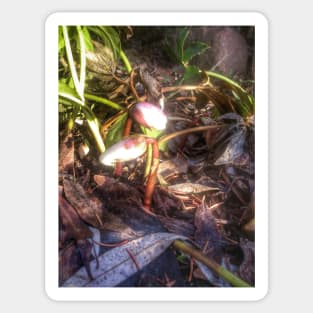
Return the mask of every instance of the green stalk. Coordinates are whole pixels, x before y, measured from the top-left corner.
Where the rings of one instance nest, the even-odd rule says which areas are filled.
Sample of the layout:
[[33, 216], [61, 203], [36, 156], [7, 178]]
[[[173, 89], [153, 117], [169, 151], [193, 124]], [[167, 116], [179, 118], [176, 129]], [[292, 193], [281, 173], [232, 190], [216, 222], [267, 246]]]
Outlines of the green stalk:
[[131, 73], [132, 69], [132, 67], [127, 57], [121, 48], [120, 52], [120, 56], [125, 66], [128, 73]]
[[212, 259], [206, 256], [200, 251], [191, 247], [191, 246], [182, 241], [176, 239], [173, 243], [173, 247], [176, 249], [181, 251], [189, 255], [204, 264], [209, 268], [212, 270], [230, 284], [235, 287], [251, 287], [248, 283], [244, 281], [217, 263]]
[[205, 131], [205, 130], [223, 127], [225, 125], [205, 125], [207, 126], [202, 126], [191, 128], [171, 133], [167, 135], [165, 135], [159, 138], [158, 143], [159, 146], [163, 143], [178, 136], [187, 134], [195, 132]]
[[85, 98], [91, 100], [107, 105], [112, 108], [118, 110], [124, 109], [123, 108], [123, 107], [116, 103], [104, 98], [96, 96], [90, 94], [84, 93]]
[[147, 146], [146, 159], [146, 165], [145, 167], [144, 178], [148, 177], [149, 173], [150, 174], [152, 162], [152, 148], [150, 144]]
[[239, 89], [241, 92], [246, 93], [246, 92], [239, 84], [227, 77], [223, 75], [219, 74], [215, 72], [209, 71], [205, 71], [205, 73], [209, 76], [211, 76], [219, 79], [224, 81], [233, 86]]
[[214, 72], [208, 71], [204, 71], [207, 75], [212, 77], [217, 78], [227, 83], [230, 88], [237, 93], [240, 99], [240, 105], [238, 109], [241, 115], [246, 116], [254, 112], [255, 106], [255, 101], [253, 97], [243, 88], [236, 82], [229, 78], [223, 75]]
[[159, 163], [159, 153], [158, 142], [153, 138], [146, 138], [146, 143], [152, 145], [152, 155], [151, 168], [149, 176], [147, 182], [145, 192], [143, 204], [145, 209], [147, 213], [153, 214], [151, 211], [151, 205], [153, 193], [154, 193], [155, 185]]
[[92, 133], [97, 145], [99, 152], [102, 153], [105, 151], [105, 146], [102, 139], [99, 129], [99, 125], [98, 121], [96, 117], [90, 109], [86, 106], [82, 106], [82, 109], [84, 113], [89, 127]]

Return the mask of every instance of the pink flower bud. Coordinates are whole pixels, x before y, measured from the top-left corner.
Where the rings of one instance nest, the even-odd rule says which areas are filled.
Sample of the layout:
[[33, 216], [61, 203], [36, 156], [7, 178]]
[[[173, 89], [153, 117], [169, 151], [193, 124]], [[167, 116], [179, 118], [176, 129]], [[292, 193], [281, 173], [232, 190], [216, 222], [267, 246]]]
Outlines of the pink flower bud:
[[145, 127], [150, 128], [154, 128], [158, 130], [162, 130], [166, 128], [167, 118], [163, 111], [158, 107], [157, 106], [147, 102], [140, 102], [135, 105], [131, 110], [130, 114], [133, 119], [137, 122]]
[[129, 161], [135, 159], [145, 153], [147, 147], [146, 138], [143, 136], [134, 135], [127, 138], [113, 145], [100, 155], [99, 161], [105, 165], [114, 166], [116, 162], [124, 162]]

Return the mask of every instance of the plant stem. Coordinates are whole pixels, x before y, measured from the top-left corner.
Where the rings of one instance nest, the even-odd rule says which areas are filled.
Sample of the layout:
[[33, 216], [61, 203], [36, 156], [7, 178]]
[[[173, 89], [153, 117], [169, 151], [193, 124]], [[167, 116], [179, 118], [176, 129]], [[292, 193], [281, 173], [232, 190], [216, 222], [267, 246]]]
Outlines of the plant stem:
[[158, 143], [159, 146], [163, 143], [178, 136], [188, 134], [190, 133], [204, 131], [210, 129], [219, 128], [225, 126], [220, 124], [221, 125], [209, 125], [190, 128], [165, 135], [159, 138]]
[[224, 125], [206, 125], [208, 126], [203, 126], [191, 128], [166, 135], [157, 140], [153, 138], [146, 138], [146, 144], [152, 144], [152, 159], [150, 173], [146, 186], [145, 194], [144, 199], [144, 207], [147, 212], [151, 212], [151, 206], [152, 198], [155, 187], [157, 172], [159, 164], [159, 146], [163, 143], [175, 137], [186, 134], [195, 132], [202, 131], [213, 128], [220, 127]]
[[128, 73], [131, 73], [132, 69], [131, 65], [127, 57], [123, 51], [124, 50], [120, 50], [120, 56], [125, 66]]
[[119, 110], [123, 109], [123, 107], [116, 103], [104, 98], [100, 97], [85, 93], [84, 95], [86, 99], [92, 100], [100, 103], [105, 104], [109, 106], [114, 109]]
[[146, 159], [146, 165], [145, 167], [144, 178], [148, 177], [149, 173], [150, 174], [152, 162], [152, 148], [150, 144], [147, 146]]
[[147, 181], [144, 199], [144, 208], [149, 212], [151, 212], [151, 205], [153, 193], [155, 188], [155, 184], [159, 162], [159, 153], [158, 142], [153, 138], [147, 138], [146, 140], [147, 144], [152, 144], [152, 162], [150, 174]]
[[205, 71], [205, 73], [209, 76], [217, 78], [226, 82], [232, 85], [240, 90], [245, 93], [247, 92], [237, 83], [231, 79], [225, 76], [215, 72], [209, 71]]
[[248, 283], [244, 281], [217, 263], [212, 259], [206, 256], [200, 251], [191, 247], [191, 246], [182, 241], [176, 239], [173, 243], [173, 247], [176, 249], [188, 254], [192, 257], [196, 259], [204, 264], [216, 273], [226, 281], [230, 283], [232, 286], [237, 287], [251, 287]]
[[97, 145], [99, 152], [102, 153], [105, 151], [105, 146], [102, 139], [99, 129], [99, 125], [98, 121], [96, 117], [93, 113], [88, 106], [82, 106], [82, 109], [84, 113], [89, 127], [93, 135]]
[[241, 115], [245, 116], [254, 112], [254, 108], [255, 104], [254, 98], [243, 88], [236, 82], [233, 80], [223, 75], [210, 71], [204, 71], [207, 75], [212, 77], [217, 78], [227, 83], [229, 87], [235, 91], [239, 95], [240, 101], [239, 111]]
[[131, 129], [133, 123], [131, 118], [129, 117], [128, 117], [125, 124], [123, 132], [123, 137], [126, 137], [130, 135]]

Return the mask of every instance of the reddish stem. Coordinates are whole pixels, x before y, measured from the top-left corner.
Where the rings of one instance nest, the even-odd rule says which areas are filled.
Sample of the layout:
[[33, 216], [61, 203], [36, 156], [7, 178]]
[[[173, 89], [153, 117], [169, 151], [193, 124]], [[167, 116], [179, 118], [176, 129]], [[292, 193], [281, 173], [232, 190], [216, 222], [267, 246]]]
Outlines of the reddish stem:
[[[122, 136], [124, 137], [122, 138], [129, 136], [131, 130], [132, 124], [132, 119], [129, 117], [128, 117], [125, 124]], [[122, 162], [116, 162], [114, 175], [118, 177], [121, 176], [122, 172]]]
[[126, 250], [126, 251], [135, 265], [138, 271], [142, 270], [141, 269], [134, 255], [127, 249]]
[[132, 119], [129, 117], [128, 117], [125, 124], [123, 132], [123, 137], [125, 137], [129, 136], [131, 130], [132, 124]]
[[147, 138], [146, 140], [147, 144], [152, 144], [152, 163], [149, 177], [146, 186], [145, 194], [144, 199], [144, 208], [149, 212], [151, 212], [151, 205], [153, 193], [155, 188], [155, 184], [159, 162], [159, 151], [158, 144], [156, 140], [152, 138]]

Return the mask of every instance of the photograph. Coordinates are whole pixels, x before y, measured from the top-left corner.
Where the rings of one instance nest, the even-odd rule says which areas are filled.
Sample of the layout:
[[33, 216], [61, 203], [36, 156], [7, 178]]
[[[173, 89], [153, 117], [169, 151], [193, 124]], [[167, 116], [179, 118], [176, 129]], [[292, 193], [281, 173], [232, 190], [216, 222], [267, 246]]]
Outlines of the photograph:
[[54, 288], [61, 290], [100, 290], [104, 288], [112, 290], [145, 290], [152, 293], [162, 290], [188, 290], [192, 293], [214, 290], [253, 290], [257, 284], [255, 255], [258, 251], [255, 226], [264, 223], [255, 212], [268, 208], [256, 205], [256, 193], [268, 187], [256, 184], [256, 108], [264, 104], [259, 102], [255, 91], [265, 82], [255, 79], [260, 60], [256, 61], [256, 23], [234, 23], [198, 24], [166, 22], [145, 24], [124, 23], [100, 24], [61, 20], [53, 23], [54, 36], [53, 47], [49, 53], [54, 59], [49, 82], [54, 80], [53, 91], [57, 104], [49, 103], [57, 113], [57, 121], [50, 116], [54, 123], [53, 136], [56, 136], [58, 169], [50, 168], [58, 185], [48, 186], [55, 192], [58, 186], [57, 207], [53, 207], [54, 223], [53, 249], [57, 248], [57, 260], [52, 257], [56, 269], [53, 273]]

